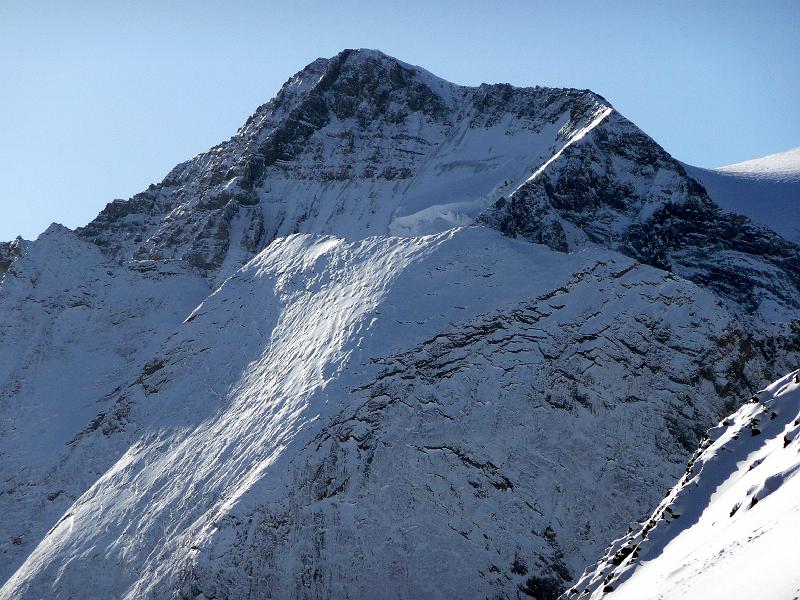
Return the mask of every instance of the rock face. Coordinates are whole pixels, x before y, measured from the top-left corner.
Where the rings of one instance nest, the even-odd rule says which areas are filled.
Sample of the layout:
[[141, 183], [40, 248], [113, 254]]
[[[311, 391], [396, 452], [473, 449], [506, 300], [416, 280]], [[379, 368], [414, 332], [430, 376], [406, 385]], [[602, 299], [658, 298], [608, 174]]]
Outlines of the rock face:
[[630, 122], [617, 113], [608, 113], [600, 122], [538, 170], [535, 175], [508, 199], [500, 198], [484, 216], [484, 220], [511, 235], [519, 235], [562, 251], [578, 248], [588, 240], [616, 250], [643, 262], [675, 273], [712, 289], [752, 313], [765, 303], [785, 304], [793, 311], [798, 307], [797, 287], [800, 283], [800, 250], [767, 228], [756, 226], [741, 215], [724, 212], [709, 198], [704, 188], [688, 175], [683, 167]]
[[798, 247], [742, 217], [722, 213], [685, 169], [599, 96], [587, 90], [455, 85], [375, 51], [358, 50], [315, 61], [298, 73], [228, 141], [175, 168], [164, 181], [131, 199], [110, 203], [93, 222], [75, 232], [55, 225], [22, 251], [0, 246], [8, 265], [0, 287], [0, 598], [76, 597], [229, 598], [514, 597], [555, 598], [630, 520], [651, 512], [706, 430], [749, 392], [796, 364], [800, 347]]
[[14, 241], [0, 243], [0, 275], [4, 274], [11, 266], [24, 252], [27, 244], [21, 237], [17, 237]]
[[800, 576], [795, 568], [794, 535], [800, 522], [800, 476], [799, 437], [800, 427], [800, 372], [794, 372], [780, 379], [752, 397], [751, 401], [710, 430], [688, 464], [685, 474], [648, 519], [625, 537], [614, 542], [596, 566], [585, 573], [564, 598], [604, 598], [613, 591], [613, 598], [643, 600], [649, 598], [677, 599], [694, 597], [715, 598], [749, 597], [770, 598], [795, 597], [800, 589]]

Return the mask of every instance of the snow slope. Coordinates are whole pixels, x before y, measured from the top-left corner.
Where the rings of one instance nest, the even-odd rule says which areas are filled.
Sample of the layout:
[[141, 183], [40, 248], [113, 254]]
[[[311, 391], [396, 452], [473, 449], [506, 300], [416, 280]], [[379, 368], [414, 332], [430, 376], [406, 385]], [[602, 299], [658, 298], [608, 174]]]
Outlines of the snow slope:
[[769, 227], [791, 241], [800, 245], [800, 147], [785, 152], [716, 169], [704, 169], [686, 165], [688, 173], [702, 183], [712, 198], [725, 210], [746, 215], [755, 222]]
[[77, 497], [49, 483], [46, 474], [57, 464], [69, 441], [99, 413], [110, 406], [118, 387], [140, 370], [149, 354], [159, 347], [164, 339], [209, 292], [205, 281], [178, 262], [141, 262], [124, 269], [104, 257], [99, 249], [62, 226], [53, 225], [31, 244], [28, 253], [14, 262], [0, 286], [0, 476], [5, 503], [0, 515], [0, 528], [6, 536], [0, 546], [0, 576], [9, 576], [22, 552], [31, 550], [37, 540]]
[[[478, 227], [428, 237], [367, 239], [350, 243], [332, 237], [292, 236], [274, 242], [198, 307], [138, 373], [122, 385], [113, 408], [87, 428], [42, 482], [80, 496], [0, 591], [0, 598], [84, 595], [95, 597], [238, 597], [306, 598], [513, 595], [525, 589], [534, 595], [560, 589], [614, 531], [614, 523], [655, 503], [658, 491], [678, 472], [697, 423], [714, 420], [726, 404], [718, 392], [729, 380], [735, 349], [747, 336], [737, 318], [695, 285], [603, 250], [564, 255]], [[99, 474], [76, 482], [76, 471]]]
[[708, 432], [708, 438], [689, 463], [687, 472], [659, 506], [642, 528], [613, 544], [595, 571], [587, 573], [565, 597], [581, 597], [647, 600], [757, 598], [769, 599], [796, 598], [800, 593], [800, 573], [797, 569], [796, 536], [800, 523], [800, 373], [796, 371], [782, 378], [755, 395], [751, 401]]

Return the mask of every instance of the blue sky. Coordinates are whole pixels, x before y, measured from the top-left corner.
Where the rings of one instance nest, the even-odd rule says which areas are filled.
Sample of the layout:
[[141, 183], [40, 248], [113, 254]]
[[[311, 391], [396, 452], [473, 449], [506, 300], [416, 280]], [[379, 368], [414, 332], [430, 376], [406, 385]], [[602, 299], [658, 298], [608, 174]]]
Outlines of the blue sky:
[[289, 76], [318, 56], [330, 56], [347, 47], [374, 47], [457, 83], [508, 82], [517, 85], [589, 87], [604, 96], [679, 159], [702, 166], [718, 166], [800, 146], [800, 0], [640, 1], [416, 2], [291, 1], [275, 2], [46, 2], [5, 0], [0, 6], [0, 240], [37, 236], [52, 220], [73, 227], [87, 223], [111, 199], [129, 197], [165, 175], [172, 166], [229, 137], [257, 106], [271, 97]]

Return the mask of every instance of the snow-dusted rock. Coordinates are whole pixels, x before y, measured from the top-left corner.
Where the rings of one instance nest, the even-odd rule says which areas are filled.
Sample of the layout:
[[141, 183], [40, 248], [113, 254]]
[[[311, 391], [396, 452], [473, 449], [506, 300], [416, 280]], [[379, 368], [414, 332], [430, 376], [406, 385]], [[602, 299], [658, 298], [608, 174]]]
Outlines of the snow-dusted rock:
[[0, 278], [20, 256], [24, 253], [28, 243], [20, 237], [17, 237], [16, 239], [10, 242], [0, 242]]
[[704, 188], [688, 175], [683, 166], [629, 121], [608, 108], [601, 111], [591, 127], [552, 158], [509, 198], [500, 198], [481, 219], [511, 235], [518, 235], [563, 251], [580, 247], [589, 242], [612, 248], [648, 264], [670, 271], [715, 290], [718, 294], [738, 304], [749, 313], [761, 312], [766, 320], [784, 324], [797, 314], [800, 282], [800, 248], [766, 228], [757, 226], [741, 215], [722, 211], [708, 196]]

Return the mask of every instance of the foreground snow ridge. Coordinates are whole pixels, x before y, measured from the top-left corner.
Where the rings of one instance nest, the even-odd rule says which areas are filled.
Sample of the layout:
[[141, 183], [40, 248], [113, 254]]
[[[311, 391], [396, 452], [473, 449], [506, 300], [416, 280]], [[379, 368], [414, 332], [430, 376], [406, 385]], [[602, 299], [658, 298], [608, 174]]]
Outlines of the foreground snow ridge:
[[688, 465], [686, 473], [641, 528], [614, 543], [594, 570], [585, 575], [564, 597], [623, 600], [703, 598], [707, 600], [738, 598], [782, 599], [795, 598], [800, 594], [800, 572], [797, 568], [796, 536], [800, 526], [800, 370], [782, 378], [755, 395], [750, 402], [708, 432], [708, 436]]

